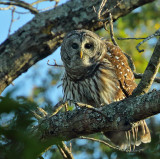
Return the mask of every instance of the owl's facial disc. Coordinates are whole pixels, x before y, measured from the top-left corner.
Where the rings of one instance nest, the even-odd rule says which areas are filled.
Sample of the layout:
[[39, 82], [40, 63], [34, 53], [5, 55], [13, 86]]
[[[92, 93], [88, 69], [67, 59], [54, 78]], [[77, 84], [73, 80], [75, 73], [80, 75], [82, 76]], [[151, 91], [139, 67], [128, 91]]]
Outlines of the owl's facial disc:
[[65, 66], [66, 71], [71, 75], [74, 74], [78, 73], [79, 75], [86, 74], [87, 74], [86, 70], [92, 69], [93, 72], [94, 70], [94, 68], [98, 65], [102, 55], [102, 51], [103, 47], [102, 48], [102, 43], [99, 37], [94, 35], [87, 34], [87, 32], [77, 32], [79, 31], [71, 33], [67, 36], [62, 44], [61, 50], [61, 54], [62, 60]]
[[83, 36], [74, 35], [70, 37], [70, 38], [66, 44], [66, 53], [70, 59], [70, 60], [71, 61], [66, 64], [71, 66], [68, 67], [73, 68], [78, 68], [82, 67], [82, 68], [86, 67], [90, 67], [91, 66], [95, 63], [96, 63], [95, 58], [97, 59], [97, 55], [98, 56], [100, 55], [96, 53], [98, 52], [99, 54], [99, 47], [96, 43], [96, 40], [98, 40], [93, 38], [93, 37], [85, 35], [86, 36], [81, 35]]

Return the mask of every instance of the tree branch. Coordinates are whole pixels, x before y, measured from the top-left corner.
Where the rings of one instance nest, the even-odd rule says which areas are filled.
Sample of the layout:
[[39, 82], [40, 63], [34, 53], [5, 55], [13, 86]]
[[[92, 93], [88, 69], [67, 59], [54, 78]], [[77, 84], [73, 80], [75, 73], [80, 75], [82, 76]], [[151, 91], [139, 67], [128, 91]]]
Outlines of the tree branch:
[[16, 6], [21, 7], [25, 9], [28, 9], [31, 13], [35, 14], [39, 13], [37, 9], [33, 7], [28, 3], [21, 1], [17, 1], [15, 2], [0, 2], [0, 4], [7, 5]]
[[[144, 76], [143, 75], [142, 73], [135, 73], [134, 71], [134, 75], [136, 79], [140, 79]], [[160, 83], [160, 77], [155, 77], [154, 82], [159, 83]]]
[[62, 142], [56, 146], [58, 147], [60, 152], [62, 155], [64, 159], [74, 159], [72, 154], [68, 147], [63, 143], [65, 142]]
[[146, 69], [144, 73], [140, 82], [135, 90], [134, 90], [132, 95], [135, 96], [143, 94], [148, 92], [152, 84], [159, 69], [160, 63], [160, 37], [157, 43], [153, 53]]
[[[88, 0], [84, 1], [74, 0], [76, 1], [70, 1], [63, 5], [59, 6], [52, 10], [37, 14], [33, 20], [28, 23], [21, 28], [15, 33], [8, 38], [5, 42], [1, 44], [0, 49], [0, 93], [16, 78], [21, 74], [26, 71], [34, 64], [38, 61], [48, 56], [59, 47], [62, 41], [65, 34], [70, 31], [74, 29], [80, 29], [82, 28], [92, 30], [96, 30], [103, 27], [103, 23], [97, 20], [97, 14], [94, 12], [93, 5], [97, 11], [100, 5], [101, 1], [97, 0], [92, 1]], [[120, 0], [109, 0], [103, 9], [110, 11], [112, 15], [113, 21], [117, 20], [118, 18], [127, 14], [136, 8], [150, 2], [152, 2], [155, 0], [145, 0], [141, 1], [141, 0], [132, 1], [124, 0], [120, 3], [116, 5]], [[108, 17], [108, 11], [103, 15], [104, 19]]]
[[76, 110], [63, 113], [59, 113], [43, 120], [40, 123], [36, 133], [39, 134], [39, 138], [41, 138], [43, 142], [52, 139], [55, 145], [59, 141], [65, 141], [82, 136], [104, 131], [115, 131], [124, 130], [126, 131], [131, 129], [132, 124], [138, 121], [145, 119], [154, 115], [160, 113], [160, 91], [154, 91], [140, 96], [135, 97], [131, 97], [118, 102], [113, 103], [99, 108], [99, 109], [105, 116], [98, 112], [93, 110], [86, 107]]

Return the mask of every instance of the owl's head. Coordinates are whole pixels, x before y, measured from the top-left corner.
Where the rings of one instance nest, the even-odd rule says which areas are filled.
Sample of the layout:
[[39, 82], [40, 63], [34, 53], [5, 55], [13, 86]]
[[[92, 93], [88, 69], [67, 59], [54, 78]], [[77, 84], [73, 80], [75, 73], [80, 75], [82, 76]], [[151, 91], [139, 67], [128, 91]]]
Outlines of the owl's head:
[[90, 69], [94, 70], [94, 66], [95, 68], [99, 63], [100, 60], [105, 52], [105, 45], [98, 35], [88, 30], [75, 30], [71, 32], [64, 38], [61, 48], [61, 57], [65, 67], [66, 71], [72, 76], [78, 72], [79, 76], [81, 74], [87, 73], [86, 71], [92, 72], [91, 71]]

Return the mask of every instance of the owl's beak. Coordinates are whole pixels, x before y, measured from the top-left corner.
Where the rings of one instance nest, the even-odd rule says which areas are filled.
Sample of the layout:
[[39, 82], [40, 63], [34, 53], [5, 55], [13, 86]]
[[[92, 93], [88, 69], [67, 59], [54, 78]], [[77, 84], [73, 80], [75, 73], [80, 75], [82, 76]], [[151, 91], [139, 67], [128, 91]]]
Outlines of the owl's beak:
[[83, 54], [82, 49], [80, 52], [80, 58], [82, 58]]

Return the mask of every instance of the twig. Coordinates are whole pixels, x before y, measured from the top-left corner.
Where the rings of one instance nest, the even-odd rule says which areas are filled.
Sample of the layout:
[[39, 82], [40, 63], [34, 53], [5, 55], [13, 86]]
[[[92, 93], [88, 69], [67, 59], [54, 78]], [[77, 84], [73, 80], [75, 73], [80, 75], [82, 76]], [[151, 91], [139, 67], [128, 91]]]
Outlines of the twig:
[[121, 40], [138, 40], [147, 39], [145, 38], [121, 38], [119, 37], [116, 39]]
[[70, 110], [68, 109], [68, 105], [69, 104], [65, 103], [65, 111], [66, 111]]
[[144, 50], [143, 49], [141, 50], [139, 49], [140, 45], [141, 45], [145, 42], [156, 36], [160, 36], [160, 29], [158, 29], [155, 33], [145, 38], [116, 38], [119, 40], [139, 40], [143, 39], [144, 40], [140, 42], [136, 47], [136, 48], [139, 52], [143, 52]]
[[50, 6], [42, 9], [39, 9], [39, 11], [46, 11], [54, 8], [57, 7], [57, 6], [59, 2], [59, 0], [38, 0], [30, 4], [33, 5], [31, 6], [36, 5], [42, 2], [47, 1], [51, 1], [49, 2], [54, 1], [55, 1], [55, 5], [54, 6]]
[[8, 10], [14, 6], [10, 5], [7, 7], [2, 8], [4, 7], [0, 7], [0, 10]]
[[74, 158], [70, 150], [64, 143], [65, 142], [62, 142], [57, 145], [57, 146], [64, 159], [74, 159]]
[[139, 49], [140, 45], [141, 45], [145, 42], [156, 36], [160, 36], [160, 29], [158, 29], [155, 33], [151, 35], [146, 38], [136, 46], [136, 48], [139, 52], [143, 52], [144, 50], [143, 49], [141, 50]]
[[114, 9], [122, 2], [123, 2], [123, 0], [119, 0], [121, 1], [117, 2], [117, 4], [112, 8], [109, 10], [107, 9], [101, 14], [104, 15], [108, 13], [111, 13], [113, 10]]
[[37, 9], [33, 7], [28, 3], [21, 1], [17, 1], [15, 2], [0, 2], [0, 4], [6, 5], [10, 5], [17, 6], [27, 9], [32, 13], [34, 14], [38, 14], [39, 13]]
[[11, 14], [11, 21], [9, 26], [8, 37], [9, 37], [11, 31], [12, 25], [14, 21], [14, 17], [15, 7], [13, 7]]
[[49, 59], [47, 63], [49, 66], [61, 67], [65, 67], [62, 65], [58, 65], [56, 62], [56, 60], [54, 60], [55, 64], [53, 65], [49, 64]]
[[123, 52], [126, 57], [127, 57], [128, 61], [128, 63], [132, 71], [135, 71], [135, 66], [133, 61], [131, 57], [132, 56], [130, 56], [124, 52]]
[[[120, 0], [114, 7], [109, 10], [110, 9], [106, 9], [101, 15], [101, 13], [104, 7], [107, 2], [107, 0], [102, 0], [101, 4], [98, 11], [98, 20], [102, 22], [104, 22], [108, 21], [108, 17], [107, 19], [103, 19], [100, 17], [108, 13], [112, 13], [110, 12], [117, 7], [123, 0]], [[93, 8], [96, 13], [95, 7]]]
[[102, 0], [101, 4], [99, 8], [98, 15], [98, 20], [103, 22], [104, 28], [107, 32], [108, 31], [107, 26], [108, 22], [110, 25], [110, 33], [111, 39], [114, 45], [118, 46], [118, 45], [114, 37], [113, 24], [112, 14], [109, 12], [109, 18], [105, 19], [106, 20], [102, 19], [101, 18], [101, 12], [103, 8], [107, 1], [108, 0]]
[[132, 96], [142, 95], [143, 94], [148, 92], [154, 80], [159, 68], [160, 64], [160, 37], [157, 43], [153, 53], [146, 69], [144, 73], [140, 82], [137, 87], [133, 92]]
[[20, 14], [29, 14], [31, 12], [22, 12], [15, 10], [15, 13]]
[[69, 148], [71, 152], [72, 150], [72, 143], [70, 141], [70, 147]]
[[67, 102], [63, 103], [65, 102], [61, 101], [59, 102], [55, 105], [53, 109], [53, 113], [50, 115], [52, 116], [56, 114], [65, 106], [66, 106]]
[[102, 114], [101, 107], [97, 108], [94, 107], [90, 105], [81, 103], [75, 102], [76, 105], [83, 108], [87, 108], [99, 113], [100, 114], [106, 118], [106, 116], [103, 112]]
[[55, 4], [54, 6], [51, 6], [41, 9], [38, 10], [41, 12], [45, 11], [55, 8]]
[[47, 0], [38, 0], [32, 3], [31, 4], [32, 6], [45, 1], [49, 1]]
[[[138, 73], [134, 72], [134, 75], [136, 79], [140, 79], [144, 76], [143, 75], [142, 73]], [[154, 82], [160, 83], [160, 77], [155, 77]]]
[[102, 143], [107, 146], [111, 148], [119, 150], [119, 147], [115, 146], [112, 145], [102, 140], [89, 137], [82, 136], [78, 137], [81, 139], [85, 139], [93, 141], [98, 141], [96, 142]]
[[31, 112], [34, 117], [39, 121], [47, 116], [48, 114], [44, 109], [37, 107], [32, 107], [32, 109], [26, 108], [30, 111], [28, 112]]
[[121, 151], [126, 152], [130, 152], [131, 153], [143, 151], [143, 149], [137, 150], [132, 150], [134, 151], [130, 150], [123, 150], [116, 146], [112, 145], [105, 141], [93, 138], [82, 136], [78, 137], [81, 139], [85, 139], [98, 142], [103, 144], [111, 148]]
[[104, 6], [107, 2], [107, 0], [102, 0], [101, 4], [98, 11], [98, 20], [102, 22], [106, 22], [108, 20], [106, 19], [101, 19], [101, 13], [104, 7]]
[[118, 46], [118, 45], [114, 37], [113, 24], [112, 14], [110, 12], [109, 14], [109, 19], [110, 29], [110, 33], [111, 39], [114, 45]]
[[101, 13], [104, 7], [107, 2], [107, 0], [102, 0], [101, 4], [98, 11], [98, 20], [102, 22], [103, 22], [104, 28], [107, 32], [108, 31], [107, 26], [108, 22], [110, 25], [110, 33], [111, 39], [114, 45], [118, 46], [118, 45], [114, 37], [113, 25], [113, 21], [111, 12], [109, 12], [108, 8], [107, 11], [109, 13], [109, 17], [106, 19], [102, 19], [101, 17]]

